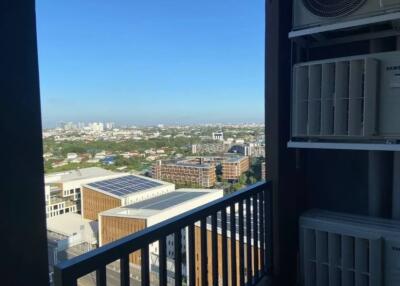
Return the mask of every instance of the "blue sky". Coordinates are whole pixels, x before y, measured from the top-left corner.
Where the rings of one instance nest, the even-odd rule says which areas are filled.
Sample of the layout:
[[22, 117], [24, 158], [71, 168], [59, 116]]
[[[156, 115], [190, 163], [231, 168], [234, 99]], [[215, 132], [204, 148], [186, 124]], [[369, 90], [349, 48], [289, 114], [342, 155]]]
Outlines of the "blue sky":
[[43, 121], [45, 126], [50, 126], [62, 121], [109, 121], [132, 124], [180, 123], [184, 124], [222, 122], [263, 122], [264, 90], [264, 0], [204, 0], [200, 1], [182, 0], [119, 0], [114, 1], [98, 0], [37, 0], [37, 26]]

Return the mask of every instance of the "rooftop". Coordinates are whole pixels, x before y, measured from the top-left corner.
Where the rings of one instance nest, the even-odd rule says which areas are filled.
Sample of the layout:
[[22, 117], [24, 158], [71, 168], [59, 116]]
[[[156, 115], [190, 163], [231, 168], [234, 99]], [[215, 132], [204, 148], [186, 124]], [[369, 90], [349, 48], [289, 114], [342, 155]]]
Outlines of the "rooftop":
[[136, 218], [147, 218], [154, 215], [165, 212], [171, 209], [175, 209], [179, 206], [187, 204], [191, 204], [195, 200], [200, 198], [200, 197], [218, 193], [221, 192], [222, 197], [222, 190], [208, 189], [180, 189], [175, 191], [156, 197], [140, 202], [125, 206], [105, 211], [101, 213], [101, 215], [112, 216], [116, 216]]
[[197, 160], [183, 160], [179, 161], [165, 161], [161, 164], [165, 165], [169, 165], [186, 167], [199, 168], [207, 168], [214, 167], [214, 165], [209, 163], [210, 162], [201, 162]]
[[86, 184], [85, 187], [119, 198], [126, 197], [134, 193], [152, 189], [173, 184], [165, 182], [138, 175], [127, 175], [116, 178], [108, 179], [100, 181], [93, 183]]
[[52, 232], [69, 237], [81, 233], [84, 239], [89, 238], [88, 241], [93, 240], [93, 233], [97, 233], [98, 229], [97, 222], [88, 220], [87, 219], [83, 219], [81, 215], [74, 213], [69, 213], [57, 216], [46, 219], [47, 229]]
[[246, 158], [248, 157], [245, 156], [226, 156], [228, 157], [224, 157], [223, 162], [228, 163], [237, 163]]
[[85, 168], [74, 170], [64, 172], [49, 174], [45, 176], [45, 179], [46, 183], [62, 183], [72, 181], [88, 179], [99, 177], [115, 175], [117, 175], [117, 173], [97, 167], [92, 167], [88, 168]]

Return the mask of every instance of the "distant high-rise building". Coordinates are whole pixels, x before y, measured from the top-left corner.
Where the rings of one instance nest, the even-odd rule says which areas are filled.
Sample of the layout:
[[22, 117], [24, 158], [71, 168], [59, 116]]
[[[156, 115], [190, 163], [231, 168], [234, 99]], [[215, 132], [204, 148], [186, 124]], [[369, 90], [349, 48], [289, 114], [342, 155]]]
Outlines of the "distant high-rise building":
[[85, 125], [85, 123], [83, 122], [79, 122], [78, 125], [78, 129], [80, 130], [84, 129]]
[[89, 123], [89, 125], [88, 126], [91, 131], [96, 132], [100, 132], [104, 131], [104, 124], [101, 122], [92, 122], [94, 123]]
[[60, 126], [63, 130], [68, 131], [74, 130], [78, 128], [77, 127], [73, 122], [68, 122], [66, 123], [62, 122], [61, 124], [60, 122]]
[[201, 160], [199, 161], [195, 161], [185, 160], [187, 161], [175, 162], [169, 162], [165, 163], [161, 161], [159, 161], [153, 166], [152, 171], [152, 177], [156, 179], [168, 181], [177, 184], [190, 185], [194, 185], [207, 188], [215, 185], [216, 179], [216, 171], [214, 163], [205, 163]]
[[112, 122], [107, 122], [106, 125], [106, 129], [108, 130], [112, 130], [113, 129], [115, 124]]

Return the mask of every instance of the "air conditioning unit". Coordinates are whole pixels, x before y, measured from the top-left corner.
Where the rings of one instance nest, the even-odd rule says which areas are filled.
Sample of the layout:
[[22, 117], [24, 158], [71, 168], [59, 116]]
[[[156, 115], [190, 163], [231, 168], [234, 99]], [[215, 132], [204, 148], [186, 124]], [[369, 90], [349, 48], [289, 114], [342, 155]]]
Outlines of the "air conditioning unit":
[[400, 140], [400, 52], [389, 52], [387, 53], [372, 54], [296, 64], [293, 68], [292, 101], [292, 138], [298, 141], [303, 139], [342, 140], [364, 141], [369, 140]]
[[293, 29], [296, 30], [335, 23], [348, 21], [375, 16], [382, 15], [386, 13], [398, 11], [400, 10], [400, 0], [294, 0], [293, 14]]
[[389, 220], [358, 216], [315, 210], [303, 215], [300, 219], [300, 240], [301, 278], [303, 286], [400, 286], [400, 222]]

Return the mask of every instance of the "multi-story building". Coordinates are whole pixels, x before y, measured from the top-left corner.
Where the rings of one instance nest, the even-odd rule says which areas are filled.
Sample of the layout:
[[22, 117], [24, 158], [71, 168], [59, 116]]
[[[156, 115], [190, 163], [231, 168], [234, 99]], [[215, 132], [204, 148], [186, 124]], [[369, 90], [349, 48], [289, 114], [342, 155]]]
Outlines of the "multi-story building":
[[76, 213], [78, 210], [78, 201], [63, 197], [61, 189], [57, 186], [45, 185], [45, 192], [46, 212], [46, 218], [49, 218], [67, 213]]
[[94, 167], [92, 168], [87, 168], [50, 174], [45, 176], [46, 217], [52, 217], [70, 212], [80, 212], [81, 199], [81, 190], [83, 185], [89, 183], [108, 178], [114, 178], [122, 175], [120, 174], [100, 168]]
[[196, 144], [192, 145], [192, 154], [221, 154], [227, 152], [230, 147], [230, 143], [221, 142], [218, 142], [214, 143], [208, 143]]
[[168, 183], [137, 175], [124, 174], [124, 175], [112, 179], [108, 179], [84, 185], [82, 189], [82, 215], [84, 219], [97, 220], [100, 212], [142, 201], [171, 192], [175, 190], [174, 184]]
[[[223, 190], [197, 189], [178, 189], [178, 190], [136, 203], [112, 209], [99, 213], [99, 244], [101, 246], [133, 233], [141, 230], [183, 213], [194, 208], [201, 206], [217, 199], [223, 197]], [[159, 243], [157, 242], [150, 245], [149, 250], [150, 266], [154, 271], [158, 272]], [[166, 240], [166, 254], [169, 259], [174, 259], [174, 240], [173, 236], [168, 236]], [[136, 265], [140, 265], [141, 258], [139, 253], [130, 254], [130, 262]], [[185, 255], [187, 247], [186, 232], [182, 230], [182, 254]], [[173, 262], [166, 264], [171, 273], [174, 271]]]
[[245, 144], [236, 144], [231, 146], [229, 150], [229, 153], [236, 153], [241, 154], [245, 156], [256, 157], [265, 157], [265, 146], [261, 144], [255, 143], [247, 143]]
[[212, 135], [213, 140], [217, 140], [222, 141], [224, 140], [223, 132], [221, 131], [217, 132], [213, 132]]
[[187, 185], [191, 185], [200, 187], [207, 188], [214, 186], [216, 179], [216, 174], [215, 165], [211, 162], [206, 163], [200, 159], [198, 160], [188, 160], [177, 162], [165, 162], [159, 161], [153, 165], [152, 172], [153, 178], [167, 181], [172, 182], [176, 184]]
[[223, 160], [221, 164], [222, 164], [222, 179], [227, 180], [238, 180], [239, 178], [244, 172], [248, 171], [250, 166], [250, 162], [249, 157], [245, 156], [226, 156]]

